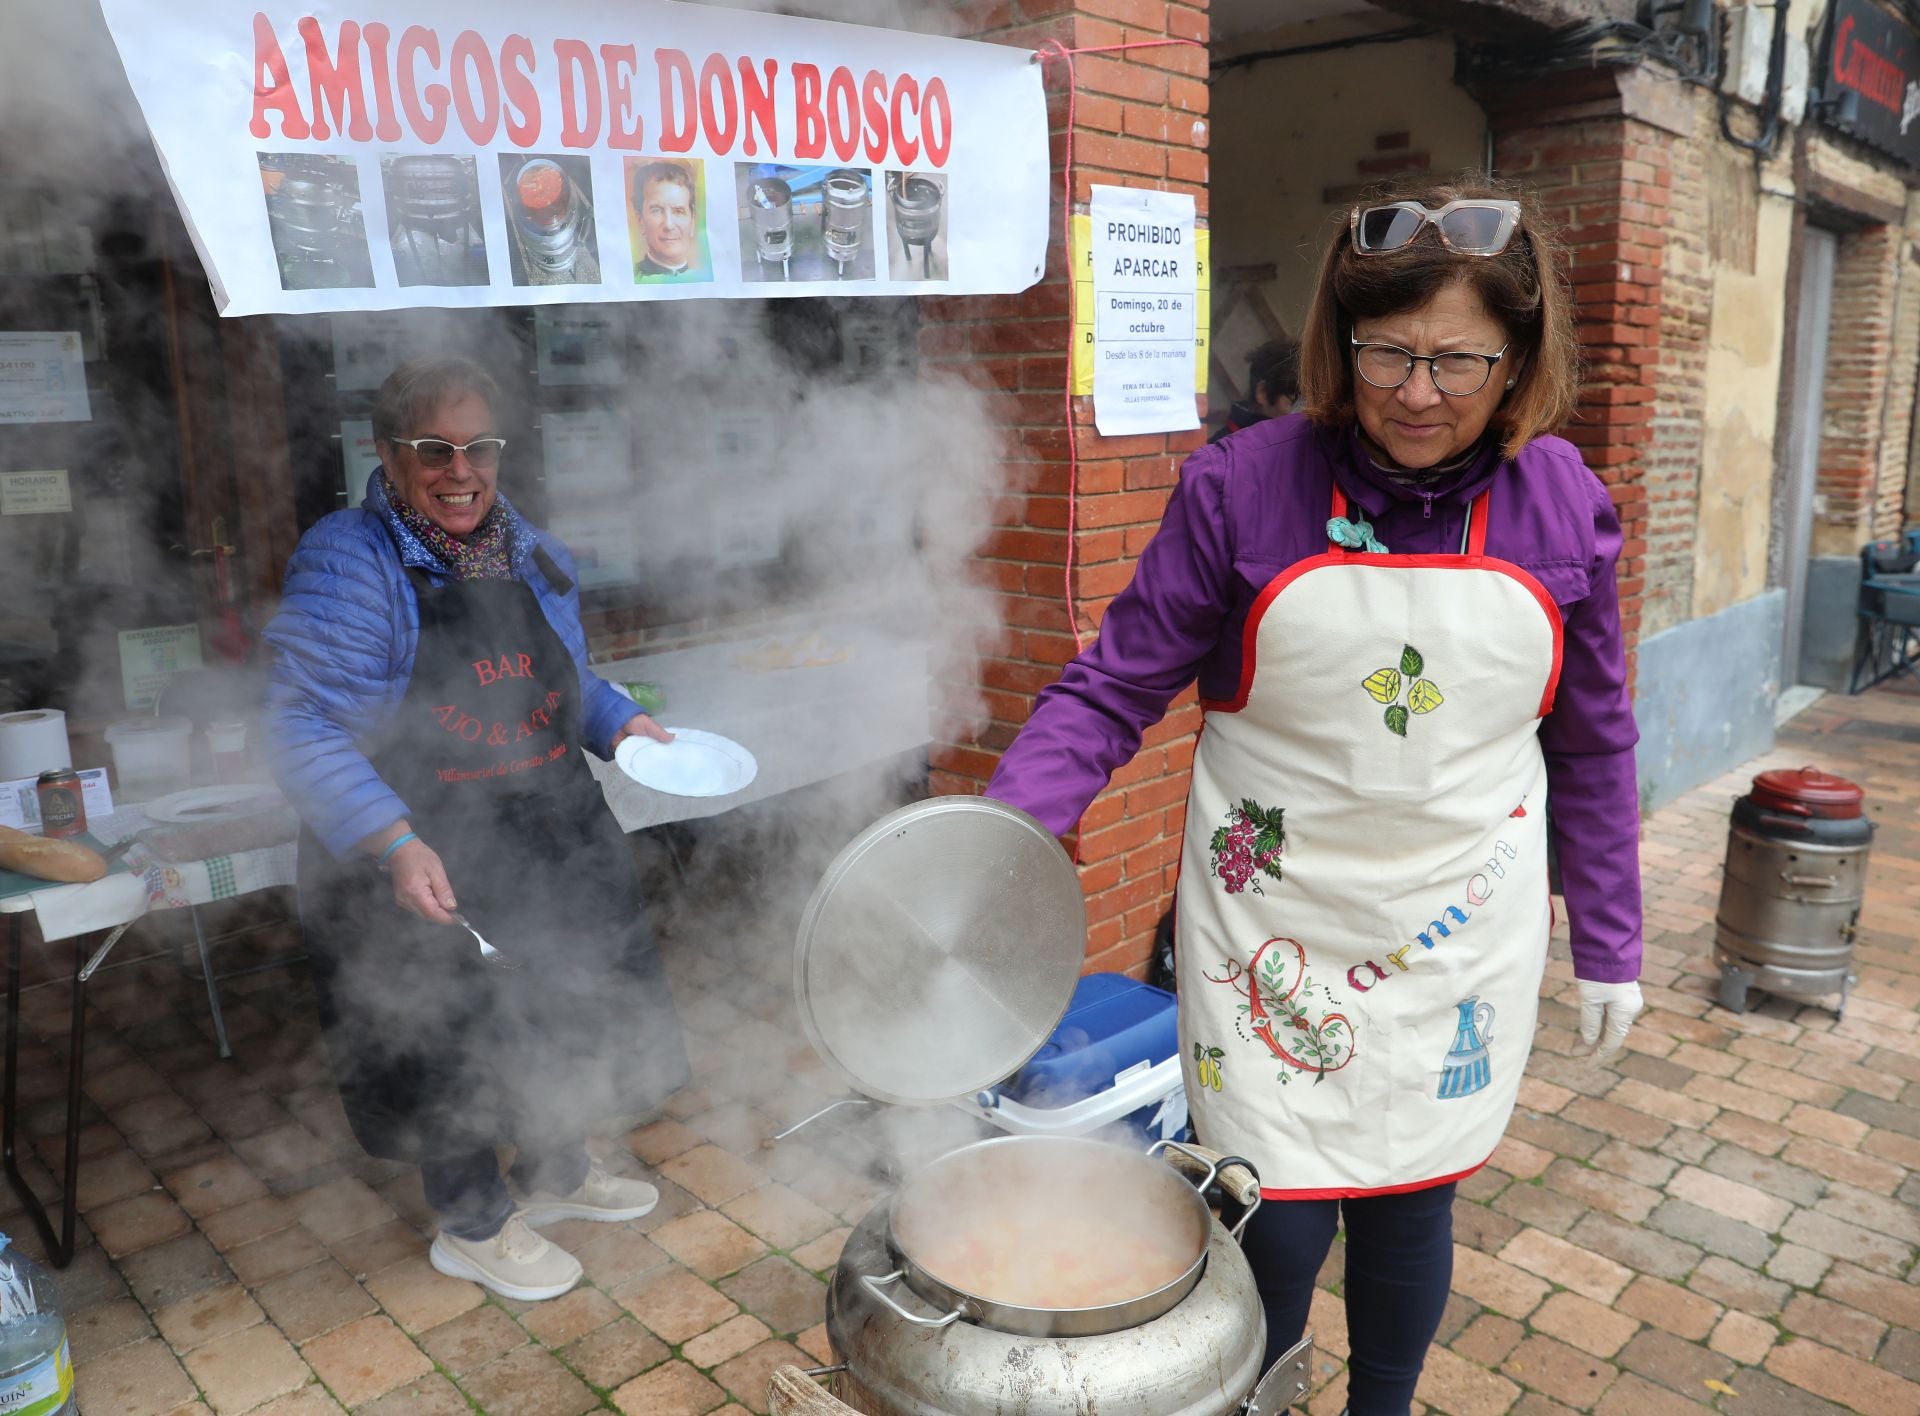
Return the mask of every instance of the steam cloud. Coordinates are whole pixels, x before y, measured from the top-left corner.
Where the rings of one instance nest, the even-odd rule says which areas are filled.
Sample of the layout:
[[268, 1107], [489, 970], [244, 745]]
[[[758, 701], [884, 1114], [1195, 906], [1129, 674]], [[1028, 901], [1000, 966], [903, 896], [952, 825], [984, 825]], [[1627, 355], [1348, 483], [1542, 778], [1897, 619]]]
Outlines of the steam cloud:
[[[906, 312], [892, 301], [825, 302], [667, 303], [613, 310], [642, 346], [646, 377], [629, 381], [635, 476], [627, 499], [644, 579], [664, 580], [711, 551], [715, 519], [761, 525], [808, 582], [832, 587], [801, 606], [768, 605], [760, 591], [724, 579], [697, 586], [688, 637], [806, 631], [814, 611], [860, 611], [920, 629], [931, 641], [930, 663], [967, 662], [1000, 634], [996, 603], [968, 566], [996, 499], [1008, 492], [1002, 444], [979, 390], [903, 360], [848, 372], [863, 325]], [[700, 1104], [765, 1133], [837, 1092], [815, 1064], [791, 1013], [789, 959], [796, 917], [830, 857], [867, 822], [923, 789], [920, 779], [876, 770], [728, 816], [722, 839], [684, 863], [654, 906], [688, 1033]], [[126, 345], [107, 349], [113, 396], [96, 395], [89, 468], [72, 467], [76, 515], [0, 520], [0, 639], [11, 631], [59, 634], [68, 661], [60, 674], [111, 702], [120, 670], [113, 630], [145, 622], [147, 584], [184, 583], [180, 551], [159, 528], [177, 523], [179, 438], [164, 373], [132, 372]], [[99, 13], [92, 5], [16, 4], [0, 20], [0, 129], [8, 133], [7, 201], [50, 200], [74, 239], [116, 243], [118, 259], [151, 260], [153, 234], [175, 222], [165, 181]], [[975, 1134], [957, 1113], [889, 1113], [874, 1107], [872, 1124], [850, 1122], [769, 1155], [775, 1173], [800, 1175], [832, 1147], [845, 1171], [870, 1169], [883, 1154], [932, 1154]], [[816, 17], [950, 33], [950, 7], [847, 0], [810, 10]], [[531, 359], [530, 350], [473, 350], [475, 332], [499, 327], [484, 314], [418, 311], [408, 316], [412, 333], [443, 351]], [[769, 437], [746, 459], [722, 451], [711, 433], [747, 409]], [[161, 314], [116, 291], [113, 329], [162, 328]], [[309, 367], [328, 367], [328, 322], [314, 319], [282, 325], [314, 346]], [[941, 696], [942, 731], [963, 730], [985, 718], [981, 705]], [[91, 566], [126, 592], [91, 606], [62, 584], [88, 580]], [[46, 686], [0, 677], [0, 710], [31, 706]], [[538, 470], [510, 450], [501, 485], [514, 496]], [[714, 221], [731, 219], [731, 183], [715, 183]], [[288, 387], [289, 403], [325, 403], [329, 390]], [[415, 1015], [414, 1026], [447, 1029], [452, 1020]], [[768, 674], [764, 692], [777, 698], [784, 675]], [[805, 753], [804, 740], [770, 748]]]

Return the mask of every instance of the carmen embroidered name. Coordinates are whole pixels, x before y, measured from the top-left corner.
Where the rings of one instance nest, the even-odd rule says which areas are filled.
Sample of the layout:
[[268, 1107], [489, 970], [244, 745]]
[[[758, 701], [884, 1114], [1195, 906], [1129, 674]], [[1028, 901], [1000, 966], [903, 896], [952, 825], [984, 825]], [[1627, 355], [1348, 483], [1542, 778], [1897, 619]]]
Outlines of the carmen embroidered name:
[[[1407, 944], [1384, 957], [1401, 975], [1412, 970], [1407, 957], [1416, 947], [1432, 952], [1439, 939], [1451, 938], [1455, 926], [1465, 927], [1472, 916], [1457, 905], [1449, 905]], [[1494, 881], [1505, 878], [1506, 868], [1503, 860], [1517, 859], [1516, 849], [1502, 839], [1496, 842], [1493, 855], [1487, 860], [1483, 871], [1475, 873], [1466, 883], [1464, 892], [1467, 903], [1477, 908], [1487, 903], [1494, 891]], [[1364, 993], [1393, 977], [1376, 961], [1369, 959], [1348, 969], [1347, 980], [1355, 990]], [[1371, 979], [1362, 971], [1371, 971]]]

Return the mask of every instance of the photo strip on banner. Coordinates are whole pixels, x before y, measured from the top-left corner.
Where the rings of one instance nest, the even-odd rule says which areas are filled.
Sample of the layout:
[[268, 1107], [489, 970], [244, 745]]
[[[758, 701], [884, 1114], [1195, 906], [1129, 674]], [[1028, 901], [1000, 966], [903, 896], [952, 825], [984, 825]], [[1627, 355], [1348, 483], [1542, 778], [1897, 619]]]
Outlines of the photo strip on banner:
[[650, 0], [612, 7], [586, 0], [554, 0], [533, 10], [495, 0], [383, 0], [343, 21], [251, 0], [209, 0], [181, 9], [139, 0], [102, 0], [104, 13], [223, 315], [812, 294], [1019, 293], [1041, 278], [1049, 229], [1050, 161], [1041, 68], [1026, 49], [883, 29]]

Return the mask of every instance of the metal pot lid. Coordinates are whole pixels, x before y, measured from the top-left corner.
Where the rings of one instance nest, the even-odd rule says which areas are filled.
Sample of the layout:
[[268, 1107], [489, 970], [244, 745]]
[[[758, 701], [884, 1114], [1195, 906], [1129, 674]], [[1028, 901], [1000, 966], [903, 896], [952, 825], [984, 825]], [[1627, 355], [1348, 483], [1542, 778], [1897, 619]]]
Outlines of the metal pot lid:
[[857, 1090], [886, 1103], [924, 1106], [973, 1094], [1017, 1071], [1042, 1046], [1065, 1013], [1085, 955], [1085, 906], [1076, 870], [1057, 840], [1040, 823], [1014, 807], [983, 797], [944, 797], [912, 804], [878, 820], [844, 848], [828, 867], [806, 907], [798, 933], [794, 976], [800, 1017], [813, 1048]]

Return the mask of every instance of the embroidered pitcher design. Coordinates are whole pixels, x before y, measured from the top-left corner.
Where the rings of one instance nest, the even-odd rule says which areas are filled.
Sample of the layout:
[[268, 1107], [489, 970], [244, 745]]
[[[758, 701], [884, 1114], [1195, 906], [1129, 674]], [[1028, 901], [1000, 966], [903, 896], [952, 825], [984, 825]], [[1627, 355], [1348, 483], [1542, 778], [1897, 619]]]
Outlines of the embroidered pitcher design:
[[1495, 1010], [1492, 1004], [1471, 996], [1456, 1003], [1457, 1021], [1453, 1044], [1443, 1061], [1437, 1095], [1442, 1100], [1468, 1096], [1487, 1088], [1491, 1079], [1488, 1050], [1492, 1037]]
[[[1225, 976], [1205, 975], [1208, 981], [1230, 986], [1248, 1001], [1238, 1005], [1251, 1036], [1266, 1046], [1272, 1055], [1292, 1069], [1313, 1074], [1316, 1085], [1354, 1060], [1356, 1039], [1352, 1022], [1340, 1011], [1325, 1012], [1316, 1020], [1307, 1003], [1316, 991], [1330, 1003], [1336, 1002], [1330, 990], [1309, 977], [1307, 952], [1297, 940], [1273, 937], [1262, 944], [1246, 966], [1229, 959]], [[1277, 1076], [1284, 1085], [1291, 1077], [1285, 1066]]]

